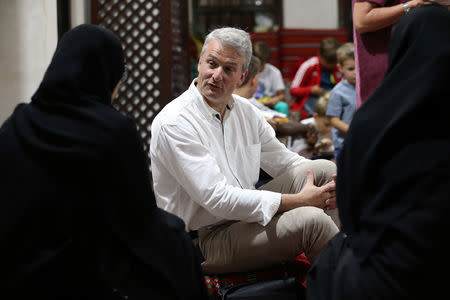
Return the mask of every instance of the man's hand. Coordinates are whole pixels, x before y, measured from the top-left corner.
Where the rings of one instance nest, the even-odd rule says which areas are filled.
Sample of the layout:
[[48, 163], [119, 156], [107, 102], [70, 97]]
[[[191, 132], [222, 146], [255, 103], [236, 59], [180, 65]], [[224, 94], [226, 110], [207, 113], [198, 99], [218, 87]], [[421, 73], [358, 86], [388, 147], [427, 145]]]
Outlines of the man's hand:
[[325, 208], [326, 202], [334, 199], [335, 203], [335, 183], [336, 182], [332, 181], [320, 187], [314, 186], [314, 176], [312, 171], [308, 170], [306, 183], [302, 189], [297, 195], [309, 206], [315, 206], [321, 208]]
[[[325, 206], [324, 208], [325, 210], [337, 208], [336, 196], [333, 198], [331, 198], [325, 201]], [[332, 176], [333, 180], [333, 181], [336, 185], [336, 180], [337, 176], [336, 174]]]
[[306, 182], [304, 186], [300, 192], [296, 194], [283, 194], [281, 200], [280, 206], [277, 212], [282, 212], [290, 210], [298, 207], [305, 206], [313, 206], [324, 209], [331, 209], [336, 207], [335, 182], [334, 180], [324, 185], [319, 187], [314, 185], [314, 176], [312, 171], [308, 170]]

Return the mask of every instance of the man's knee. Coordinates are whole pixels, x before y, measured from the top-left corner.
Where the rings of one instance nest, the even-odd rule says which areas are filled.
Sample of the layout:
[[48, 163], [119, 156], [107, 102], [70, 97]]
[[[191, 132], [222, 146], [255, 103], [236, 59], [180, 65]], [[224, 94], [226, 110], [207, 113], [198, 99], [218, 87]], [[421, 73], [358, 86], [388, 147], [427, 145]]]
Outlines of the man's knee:
[[322, 185], [330, 181], [331, 180], [333, 175], [336, 174], [336, 164], [333, 162], [329, 160], [323, 159], [318, 159], [316, 160], [311, 160], [308, 164], [307, 168], [313, 171], [314, 177], [314, 181], [316, 185]]
[[313, 160], [310, 162], [313, 168], [317, 170], [320, 170], [331, 175], [336, 173], [336, 164], [333, 162], [329, 160], [323, 159], [315, 159], [317, 160]]
[[335, 224], [330, 216], [325, 213], [323, 209], [311, 206], [304, 207], [300, 207], [287, 212], [284, 214], [288, 214], [291, 219], [292, 223], [296, 224], [295, 226], [302, 230], [312, 230], [311, 234], [312, 233], [320, 231], [330, 231], [337, 232], [338, 230]]

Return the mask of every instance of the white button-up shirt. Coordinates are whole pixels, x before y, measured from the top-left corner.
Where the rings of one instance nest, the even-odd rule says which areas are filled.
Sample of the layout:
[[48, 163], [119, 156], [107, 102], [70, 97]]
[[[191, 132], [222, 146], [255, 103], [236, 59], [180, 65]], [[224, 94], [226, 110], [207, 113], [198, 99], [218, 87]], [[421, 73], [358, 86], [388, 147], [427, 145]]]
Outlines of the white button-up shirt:
[[195, 80], [183, 94], [165, 106], [152, 122], [152, 135], [150, 149], [153, 182], [158, 206], [180, 217], [185, 221], [187, 230], [194, 230], [228, 220], [241, 220], [247, 222], [257, 222], [265, 226], [277, 211], [281, 200], [281, 194], [273, 192], [254, 189], [259, 177], [260, 167], [273, 177], [280, 175], [290, 168], [308, 160], [288, 150], [275, 136], [275, 132], [262, 115], [247, 99], [233, 94], [233, 103], [228, 105], [223, 120], [220, 119], [220, 114], [210, 107], [201, 96], [195, 85]]

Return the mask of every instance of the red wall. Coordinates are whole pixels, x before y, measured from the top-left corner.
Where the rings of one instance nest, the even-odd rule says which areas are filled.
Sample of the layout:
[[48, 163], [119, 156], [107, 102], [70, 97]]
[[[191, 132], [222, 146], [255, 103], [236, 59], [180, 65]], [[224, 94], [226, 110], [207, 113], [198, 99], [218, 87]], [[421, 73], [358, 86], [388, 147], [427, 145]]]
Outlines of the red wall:
[[267, 43], [272, 49], [270, 62], [281, 70], [283, 77], [286, 81], [291, 81], [295, 74], [300, 64], [305, 60], [313, 56], [318, 55], [319, 45], [322, 40], [329, 37], [333, 37], [343, 43], [348, 41], [348, 34], [346, 28], [331, 30], [311, 29], [280, 29], [279, 31], [259, 33], [251, 32], [252, 42], [263, 41]]

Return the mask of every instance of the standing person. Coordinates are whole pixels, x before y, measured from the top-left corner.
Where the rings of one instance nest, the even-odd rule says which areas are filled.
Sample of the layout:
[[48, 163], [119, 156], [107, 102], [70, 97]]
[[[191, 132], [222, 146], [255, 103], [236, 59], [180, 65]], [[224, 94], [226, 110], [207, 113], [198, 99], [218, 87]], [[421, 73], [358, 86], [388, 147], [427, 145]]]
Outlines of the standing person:
[[356, 76], [356, 91], [357, 107], [361, 106], [379, 85], [387, 69], [388, 49], [391, 38], [392, 25], [396, 23], [412, 9], [419, 7], [429, 1], [425, 0], [413, 0], [409, 1], [403, 0], [352, 0], [353, 10], [353, 31], [355, 48]]
[[119, 39], [102, 26], [80, 25], [66, 33], [59, 42], [51, 62], [39, 87], [29, 104], [19, 104], [0, 129], [1, 200], [0, 219], [0, 264], [2, 297], [9, 299], [140, 299], [207, 299], [206, 289], [199, 262], [190, 238], [185, 232], [182, 220], [157, 208], [141, 141], [134, 122], [114, 109], [111, 102], [124, 78], [124, 54]]
[[330, 97], [326, 113], [330, 117], [331, 125], [333, 126], [332, 130], [333, 142], [335, 150], [334, 156], [336, 160], [343, 145], [345, 136], [356, 109], [356, 95], [355, 88], [356, 78], [354, 54], [354, 47], [353, 43], [346, 43], [337, 49], [338, 67], [344, 78], [334, 87], [330, 93]]
[[258, 82], [258, 88], [254, 95], [258, 99], [264, 99], [264, 104], [272, 108], [276, 111], [289, 115], [289, 110], [288, 105], [285, 101], [285, 87], [281, 71], [273, 65], [269, 63], [271, 51], [270, 47], [267, 43], [259, 41], [254, 44], [253, 54], [261, 60], [261, 64]]
[[306, 112], [306, 115], [300, 118], [312, 117], [314, 105], [320, 96], [329, 91], [341, 80], [341, 74], [338, 70], [336, 64], [337, 64], [336, 49], [340, 46], [340, 42], [334, 38], [325, 38], [320, 44], [318, 56], [314, 56], [302, 63], [297, 71], [295, 76], [290, 86], [290, 93], [294, 98], [289, 111], [297, 111], [301, 114], [302, 110]]
[[[212, 31], [206, 38], [199, 61], [199, 76], [182, 95], [165, 106], [152, 122], [152, 137], [150, 149], [155, 192], [159, 206], [181, 217], [186, 222], [186, 229], [198, 235], [197, 241], [205, 260], [201, 266], [206, 273], [221, 273], [253, 270], [273, 265], [293, 258], [304, 252], [312, 262], [328, 241], [338, 232], [338, 228], [323, 209], [335, 209], [334, 182], [335, 164], [327, 160], [310, 161], [286, 149], [275, 136], [275, 132], [262, 115], [248, 100], [231, 93], [245, 80], [252, 53], [252, 47], [249, 34], [243, 30], [227, 27]], [[256, 190], [255, 185], [259, 178], [260, 167], [275, 179]]]
[[450, 268], [450, 258], [448, 254], [448, 235], [450, 207], [449, 195], [450, 179], [450, 132], [448, 128], [448, 111], [442, 108], [442, 99], [450, 99], [448, 80], [450, 76], [450, 12], [445, 8], [436, 4], [429, 4], [411, 11], [396, 26], [389, 52], [389, 66], [385, 76], [378, 89], [355, 114], [346, 138], [344, 147], [338, 159], [337, 198], [343, 231], [327, 245], [310, 271], [307, 284], [308, 299], [439, 299], [448, 293], [448, 278], [447, 273]]

